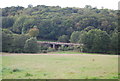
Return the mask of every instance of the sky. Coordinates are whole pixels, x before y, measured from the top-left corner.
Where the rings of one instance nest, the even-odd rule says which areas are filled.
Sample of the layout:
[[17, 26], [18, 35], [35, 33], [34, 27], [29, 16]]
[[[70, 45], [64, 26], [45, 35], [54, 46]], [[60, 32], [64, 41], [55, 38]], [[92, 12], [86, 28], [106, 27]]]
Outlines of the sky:
[[8, 7], [13, 6], [21, 6], [26, 7], [30, 4], [32, 4], [34, 6], [39, 5], [54, 6], [69, 7], [77, 7], [82, 8], [86, 6], [84, 5], [92, 5], [90, 6], [99, 8], [104, 7], [105, 8], [117, 10], [118, 8], [118, 4], [119, 0], [0, 0], [0, 8]]

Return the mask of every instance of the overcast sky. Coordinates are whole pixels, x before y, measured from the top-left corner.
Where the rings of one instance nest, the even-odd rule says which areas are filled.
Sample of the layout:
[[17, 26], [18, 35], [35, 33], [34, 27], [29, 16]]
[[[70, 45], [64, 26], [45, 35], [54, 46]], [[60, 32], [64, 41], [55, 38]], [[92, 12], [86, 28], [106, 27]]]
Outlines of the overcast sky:
[[101, 8], [102, 7], [110, 9], [116, 9], [117, 11], [118, 7], [118, 4], [119, 0], [0, 0], [0, 8], [8, 7], [13, 6], [20, 6], [27, 7], [27, 5], [32, 4], [33, 6], [40, 5], [54, 6], [69, 7], [78, 7], [82, 8], [86, 5], [91, 5], [93, 7]]

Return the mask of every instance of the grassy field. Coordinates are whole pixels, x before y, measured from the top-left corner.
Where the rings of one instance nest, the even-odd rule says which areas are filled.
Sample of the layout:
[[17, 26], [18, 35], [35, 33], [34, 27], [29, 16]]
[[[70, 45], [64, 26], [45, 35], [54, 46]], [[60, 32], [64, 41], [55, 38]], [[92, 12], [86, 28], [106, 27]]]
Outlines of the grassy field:
[[[3, 75], [3, 79], [39, 79], [117, 79], [118, 77], [118, 59], [117, 55], [100, 55], [82, 54], [80, 55], [7, 55], [3, 56], [3, 70], [2, 68]], [[53, 54], [65, 54], [69, 53], [71, 54], [75, 54], [77, 53], [63, 52], [65, 53], [59, 52]]]
[[[91, 53], [87, 53], [74, 51], [58, 51], [56, 52], [49, 52], [52, 54], [85, 54], [98, 55], [109, 55], [107, 54], [103, 54]], [[112, 53], [111, 55], [113, 55]]]

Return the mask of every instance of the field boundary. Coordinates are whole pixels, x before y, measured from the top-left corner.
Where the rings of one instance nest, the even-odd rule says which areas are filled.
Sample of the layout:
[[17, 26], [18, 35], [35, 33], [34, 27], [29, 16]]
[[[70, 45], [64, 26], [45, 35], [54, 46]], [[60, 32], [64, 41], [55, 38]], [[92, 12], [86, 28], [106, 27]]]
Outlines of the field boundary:
[[46, 53], [37, 53], [33, 54], [29, 53], [3, 53], [2, 56], [8, 56], [21, 55], [53, 55], [66, 56], [109, 56], [114, 57], [112, 56], [117, 57], [120, 55], [107, 55], [95, 54], [58, 54]]

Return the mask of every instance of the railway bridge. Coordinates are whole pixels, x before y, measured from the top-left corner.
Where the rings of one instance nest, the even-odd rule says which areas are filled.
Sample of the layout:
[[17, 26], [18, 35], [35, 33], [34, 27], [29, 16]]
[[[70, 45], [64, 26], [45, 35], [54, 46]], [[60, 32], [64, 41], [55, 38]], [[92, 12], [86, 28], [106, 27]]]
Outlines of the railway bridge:
[[68, 46], [66, 47], [73, 46], [80, 46], [82, 52], [83, 44], [75, 43], [70, 43], [58, 42], [54, 42], [42, 41], [37, 41], [38, 45], [39, 44], [47, 45], [54, 49], [57, 49], [62, 46]]

